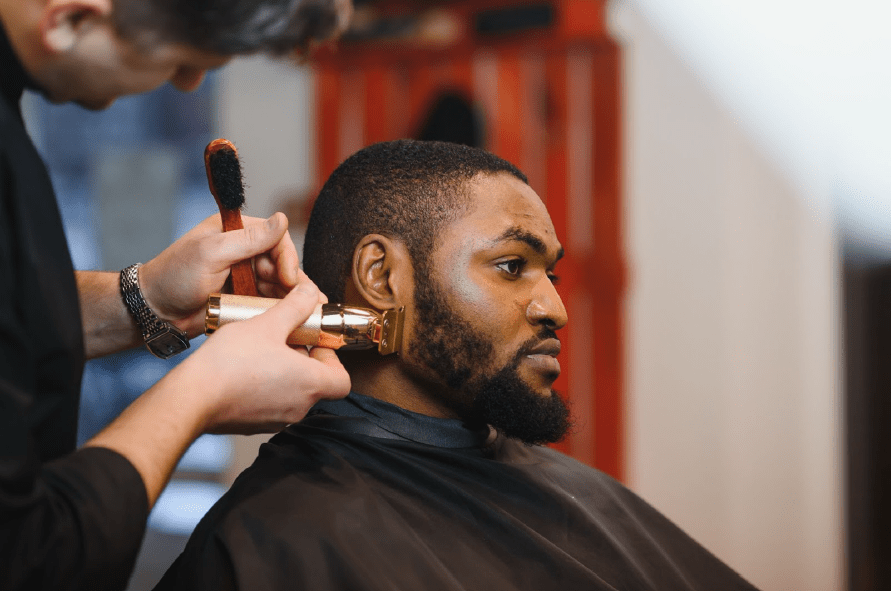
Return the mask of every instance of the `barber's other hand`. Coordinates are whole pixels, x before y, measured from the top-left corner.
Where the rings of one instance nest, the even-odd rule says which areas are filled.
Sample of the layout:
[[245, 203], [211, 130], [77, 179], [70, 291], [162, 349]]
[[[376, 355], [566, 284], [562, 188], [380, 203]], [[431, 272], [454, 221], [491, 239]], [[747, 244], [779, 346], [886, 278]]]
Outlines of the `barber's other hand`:
[[308, 318], [316, 306], [324, 297], [310, 280], [304, 276], [298, 286], [268, 311], [251, 319], [223, 326], [207, 339], [205, 343], [171, 372], [165, 379], [184, 380], [184, 384], [194, 384], [191, 390], [195, 396], [207, 396], [204, 412], [204, 432], [225, 433], [251, 433], [276, 431], [291, 423], [301, 420], [312, 406], [322, 398], [341, 398], [350, 391], [350, 378], [332, 350], [316, 347], [309, 353], [305, 347], [291, 348], [285, 343], [288, 335]]
[[192, 336], [203, 333], [204, 311], [208, 294], [221, 291], [231, 266], [238, 261], [253, 258], [259, 292], [265, 297], [284, 297], [299, 281], [299, 261], [295, 246], [288, 233], [288, 222], [284, 214], [278, 213], [266, 219], [243, 216], [244, 230], [223, 232], [219, 214], [207, 218], [153, 259], [140, 267], [139, 276], [141, 291], [149, 306], [159, 317], [172, 323]]

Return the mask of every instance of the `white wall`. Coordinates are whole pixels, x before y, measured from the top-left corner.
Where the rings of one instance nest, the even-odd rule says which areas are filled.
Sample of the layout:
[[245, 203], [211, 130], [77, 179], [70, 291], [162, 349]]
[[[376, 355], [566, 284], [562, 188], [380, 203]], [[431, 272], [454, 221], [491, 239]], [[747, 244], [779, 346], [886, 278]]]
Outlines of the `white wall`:
[[630, 486], [764, 591], [799, 589], [832, 591], [843, 588], [838, 256], [834, 227], [821, 204], [830, 201], [818, 182], [804, 190], [791, 185], [707, 89], [652, 29], [630, 2], [614, 7], [614, 29], [625, 45], [625, 139], [627, 243], [631, 276], [627, 312], [628, 357], [628, 473]]

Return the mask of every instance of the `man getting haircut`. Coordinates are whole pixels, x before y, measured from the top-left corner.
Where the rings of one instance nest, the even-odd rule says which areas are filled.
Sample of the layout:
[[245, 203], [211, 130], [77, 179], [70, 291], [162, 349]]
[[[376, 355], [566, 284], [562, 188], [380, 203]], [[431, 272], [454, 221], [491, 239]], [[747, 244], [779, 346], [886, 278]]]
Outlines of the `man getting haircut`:
[[405, 336], [396, 356], [353, 350], [338, 353], [354, 387], [346, 399], [320, 401], [304, 420], [285, 429], [261, 447], [259, 456], [200, 523], [182, 554], [157, 589], [445, 590], [752, 589], [743, 579], [632, 492], [608, 476], [541, 444], [559, 440], [570, 427], [567, 408], [551, 387], [559, 374], [557, 331], [569, 321], [555, 286], [557, 263], [564, 253], [545, 207], [516, 167], [482, 150], [454, 144], [404, 140], [368, 146], [342, 163], [322, 188], [310, 218], [304, 250], [304, 270], [332, 300], [382, 310], [405, 307]]

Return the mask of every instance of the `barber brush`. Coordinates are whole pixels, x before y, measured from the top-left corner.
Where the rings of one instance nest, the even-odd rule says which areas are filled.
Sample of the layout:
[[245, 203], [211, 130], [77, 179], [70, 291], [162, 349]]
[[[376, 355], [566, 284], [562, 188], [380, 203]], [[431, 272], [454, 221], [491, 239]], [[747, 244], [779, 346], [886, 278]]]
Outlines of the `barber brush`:
[[[305, 345], [347, 350], [376, 348], [383, 356], [397, 352], [401, 345], [404, 320], [404, 308], [387, 310], [380, 314], [371, 309], [334, 303], [336, 304], [319, 304], [306, 322], [291, 333], [286, 341], [291, 345]], [[209, 335], [225, 324], [251, 318], [260, 314], [272, 307], [278, 300], [274, 298], [252, 297], [227, 294], [211, 294], [208, 299], [205, 321], [205, 332]]]
[[[239, 230], [244, 228], [241, 216], [241, 210], [245, 202], [245, 196], [240, 163], [237, 152], [233, 144], [225, 139], [216, 139], [209, 143], [205, 150], [205, 164], [209, 187], [219, 207], [224, 231]], [[231, 267], [228, 283], [231, 287], [232, 293], [249, 296], [259, 296], [251, 260], [245, 260], [237, 263]]]

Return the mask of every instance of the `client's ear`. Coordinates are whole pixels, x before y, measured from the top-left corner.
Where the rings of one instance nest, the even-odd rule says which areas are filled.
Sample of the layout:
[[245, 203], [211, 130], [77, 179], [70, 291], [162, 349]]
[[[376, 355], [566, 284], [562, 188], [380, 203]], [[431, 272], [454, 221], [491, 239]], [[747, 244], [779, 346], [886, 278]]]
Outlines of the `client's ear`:
[[96, 21], [110, 17], [112, 9], [111, 0], [50, 0], [45, 6], [40, 23], [41, 39], [46, 50], [55, 53], [63, 53], [69, 51], [75, 44], [81, 35]]
[[377, 234], [370, 234], [362, 238], [354, 251], [352, 267], [352, 280], [357, 291], [370, 305], [379, 310], [392, 309], [406, 304], [411, 293], [411, 282], [413, 278], [411, 259], [403, 242]]

